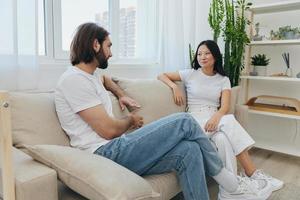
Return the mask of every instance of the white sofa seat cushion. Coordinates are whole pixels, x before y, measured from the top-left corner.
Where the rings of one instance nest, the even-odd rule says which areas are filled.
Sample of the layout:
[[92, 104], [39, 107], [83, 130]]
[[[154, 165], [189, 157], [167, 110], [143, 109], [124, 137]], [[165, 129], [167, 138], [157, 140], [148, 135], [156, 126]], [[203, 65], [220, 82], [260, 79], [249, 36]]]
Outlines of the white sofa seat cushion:
[[32, 146], [26, 145], [25, 147], [33, 158], [56, 170], [60, 180], [69, 187], [80, 194], [89, 199], [96, 200], [131, 200], [154, 199], [160, 195], [153, 191], [152, 187], [146, 180], [127, 169], [110, 160], [98, 155], [93, 154], [73, 148], [65, 146], [51, 145], [36, 145]]

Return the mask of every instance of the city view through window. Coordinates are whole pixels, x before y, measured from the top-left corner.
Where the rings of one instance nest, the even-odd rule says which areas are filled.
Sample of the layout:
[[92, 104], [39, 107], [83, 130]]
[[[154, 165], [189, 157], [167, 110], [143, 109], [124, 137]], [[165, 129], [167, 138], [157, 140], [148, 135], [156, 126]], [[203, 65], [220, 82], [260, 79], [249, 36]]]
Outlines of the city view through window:
[[[62, 26], [62, 46], [63, 50], [67, 51], [69, 50], [71, 41], [73, 37], [74, 31], [79, 24], [86, 22], [95, 22], [99, 24], [105, 28], [109, 31], [111, 31], [110, 22], [110, 15], [115, 13], [110, 13], [108, 0], [90, 0], [89, 3], [90, 5], [87, 10], [86, 0], [77, 0], [76, 2], [72, 0], [61, 0]], [[136, 55], [136, 0], [121, 0], [120, 3], [119, 17], [118, 46], [118, 54], [119, 58], [134, 58]], [[112, 44], [115, 44], [114, 40]], [[86, 9], [81, 9], [84, 7]]]

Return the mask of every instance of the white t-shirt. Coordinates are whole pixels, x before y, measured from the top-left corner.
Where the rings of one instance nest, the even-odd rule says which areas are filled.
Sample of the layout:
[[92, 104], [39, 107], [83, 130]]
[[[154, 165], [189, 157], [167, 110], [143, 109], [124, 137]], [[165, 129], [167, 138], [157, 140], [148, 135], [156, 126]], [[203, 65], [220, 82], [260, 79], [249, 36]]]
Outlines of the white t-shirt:
[[85, 72], [76, 67], [70, 67], [59, 79], [55, 92], [55, 104], [58, 117], [62, 127], [68, 135], [72, 146], [84, 150], [86, 150], [93, 153], [96, 149], [110, 141], [101, 137], [79, 116], [78, 112], [98, 105], [103, 105], [107, 113], [113, 118], [112, 108], [112, 104], [108, 93], [100, 80], [100, 78]]
[[229, 81], [228, 77], [220, 75], [218, 73], [212, 76], [209, 76], [203, 73], [201, 67], [197, 70], [191, 69], [180, 70], [179, 73], [180, 77], [184, 84], [186, 88], [187, 96], [187, 103], [189, 107], [199, 107], [210, 106], [214, 108], [220, 107], [220, 99], [222, 90], [231, 89], [230, 81]]

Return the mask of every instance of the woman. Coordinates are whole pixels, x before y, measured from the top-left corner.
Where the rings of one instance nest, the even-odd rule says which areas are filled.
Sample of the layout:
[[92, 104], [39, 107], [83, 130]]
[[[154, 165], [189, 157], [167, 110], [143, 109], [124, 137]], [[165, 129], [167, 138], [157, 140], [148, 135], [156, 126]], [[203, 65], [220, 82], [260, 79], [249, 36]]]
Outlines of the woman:
[[208, 40], [200, 43], [197, 48], [196, 54], [192, 63], [192, 69], [181, 70], [177, 72], [165, 73], [158, 76], [158, 79], [162, 81], [166, 84], [173, 90], [174, 100], [177, 105], [182, 105], [185, 103], [183, 94], [174, 81], [183, 81], [187, 92], [187, 111], [194, 117], [216, 146], [226, 168], [237, 174], [236, 157], [244, 169], [244, 175], [256, 180], [266, 180], [272, 185], [272, 191], [282, 188], [283, 182], [266, 174], [261, 170], [257, 170], [249, 155], [248, 150], [255, 142], [236, 120], [233, 115], [227, 114], [230, 106], [230, 91], [231, 89], [230, 82], [223, 69], [222, 62], [222, 56], [218, 46], [214, 41]]

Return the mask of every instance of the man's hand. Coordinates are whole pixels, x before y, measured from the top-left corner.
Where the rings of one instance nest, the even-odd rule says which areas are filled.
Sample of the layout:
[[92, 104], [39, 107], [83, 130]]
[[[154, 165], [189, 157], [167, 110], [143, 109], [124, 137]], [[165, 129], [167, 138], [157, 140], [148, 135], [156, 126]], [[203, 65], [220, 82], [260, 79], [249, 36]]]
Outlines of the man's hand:
[[129, 118], [130, 116], [132, 120], [132, 124], [130, 128], [131, 129], [136, 129], [142, 127], [144, 123], [143, 118], [142, 116], [141, 118], [141, 116], [137, 114], [137, 110], [134, 111], [128, 114]]
[[122, 112], [125, 109], [126, 105], [132, 108], [132, 110], [133, 110], [137, 109], [141, 107], [135, 100], [127, 96], [121, 96], [123, 97], [119, 98], [119, 104], [121, 108]]

